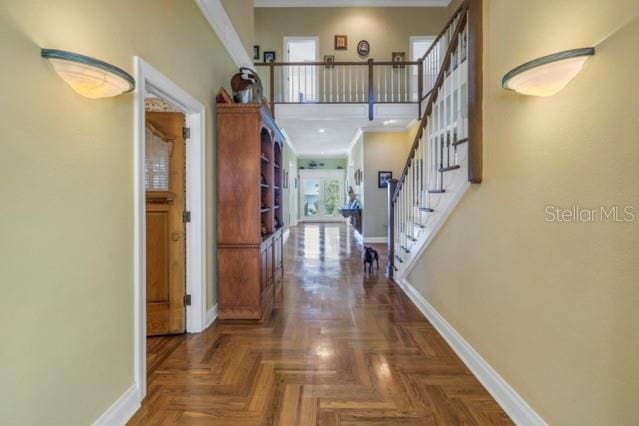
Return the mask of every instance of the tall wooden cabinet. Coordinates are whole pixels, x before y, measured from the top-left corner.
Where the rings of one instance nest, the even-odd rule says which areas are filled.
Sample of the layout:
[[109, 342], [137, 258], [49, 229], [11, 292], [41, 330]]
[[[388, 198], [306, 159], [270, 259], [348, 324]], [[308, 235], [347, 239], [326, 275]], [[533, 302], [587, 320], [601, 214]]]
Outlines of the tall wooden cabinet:
[[269, 317], [275, 304], [281, 301], [283, 276], [282, 240], [282, 160], [283, 136], [267, 110], [259, 105], [247, 104], [218, 104], [217, 109], [217, 218], [218, 314], [220, 319], [251, 319], [264, 321]]

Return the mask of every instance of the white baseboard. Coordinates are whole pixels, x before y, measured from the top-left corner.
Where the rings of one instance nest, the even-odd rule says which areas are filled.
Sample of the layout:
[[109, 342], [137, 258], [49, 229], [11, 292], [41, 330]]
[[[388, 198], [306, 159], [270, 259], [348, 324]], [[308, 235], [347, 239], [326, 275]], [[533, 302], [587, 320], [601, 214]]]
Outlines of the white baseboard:
[[138, 410], [141, 406], [138, 393], [135, 385], [132, 385], [93, 423], [93, 426], [124, 426]]
[[547, 424], [527, 403], [480, 355], [441, 315], [406, 279], [400, 279], [398, 283], [400, 287], [411, 300], [436, 329], [475, 376], [517, 425], [546, 426]]
[[388, 240], [387, 237], [364, 237], [363, 242], [367, 244], [382, 244], [387, 243]]
[[211, 326], [212, 323], [217, 319], [218, 313], [218, 305], [217, 303], [206, 312], [205, 325], [204, 330]]

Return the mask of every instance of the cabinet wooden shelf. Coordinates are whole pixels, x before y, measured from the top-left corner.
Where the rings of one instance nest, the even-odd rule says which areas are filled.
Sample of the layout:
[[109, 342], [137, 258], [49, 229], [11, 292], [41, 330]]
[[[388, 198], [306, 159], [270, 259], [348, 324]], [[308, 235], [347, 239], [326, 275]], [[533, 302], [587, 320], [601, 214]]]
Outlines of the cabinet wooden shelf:
[[281, 302], [283, 281], [282, 236], [282, 218], [279, 189], [283, 182], [281, 169], [284, 137], [267, 110], [256, 104], [217, 104], [217, 213], [218, 313], [220, 319], [250, 319], [264, 321], [269, 317], [274, 306]]

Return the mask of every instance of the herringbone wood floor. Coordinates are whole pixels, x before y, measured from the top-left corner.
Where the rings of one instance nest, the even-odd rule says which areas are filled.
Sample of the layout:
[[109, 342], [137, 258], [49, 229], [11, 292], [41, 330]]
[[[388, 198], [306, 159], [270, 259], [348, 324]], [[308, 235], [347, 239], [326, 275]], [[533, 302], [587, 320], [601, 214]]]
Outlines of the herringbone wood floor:
[[267, 324], [217, 322], [200, 335], [152, 338], [148, 340], [148, 394], [141, 409], [131, 421], [132, 425], [163, 424], [242, 425], [423, 425], [512, 424], [507, 416], [427, 321], [397, 287], [383, 277], [384, 249], [376, 245], [381, 255], [379, 273], [363, 274], [361, 248], [352, 242], [352, 236], [344, 225], [308, 224], [293, 228], [285, 249], [284, 302]]

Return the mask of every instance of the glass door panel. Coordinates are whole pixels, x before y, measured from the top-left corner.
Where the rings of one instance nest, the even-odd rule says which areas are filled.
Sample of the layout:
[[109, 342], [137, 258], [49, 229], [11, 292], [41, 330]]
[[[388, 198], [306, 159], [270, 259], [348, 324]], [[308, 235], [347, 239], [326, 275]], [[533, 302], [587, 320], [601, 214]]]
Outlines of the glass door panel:
[[321, 215], [320, 209], [321, 205], [321, 195], [320, 188], [321, 179], [308, 179], [303, 181], [302, 189], [303, 193], [303, 207], [304, 217], [309, 218], [317, 217]]
[[325, 217], [333, 217], [338, 215], [339, 213], [341, 189], [340, 181], [335, 179], [328, 180], [324, 180], [323, 185], [324, 192], [322, 202]]

